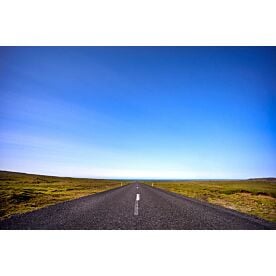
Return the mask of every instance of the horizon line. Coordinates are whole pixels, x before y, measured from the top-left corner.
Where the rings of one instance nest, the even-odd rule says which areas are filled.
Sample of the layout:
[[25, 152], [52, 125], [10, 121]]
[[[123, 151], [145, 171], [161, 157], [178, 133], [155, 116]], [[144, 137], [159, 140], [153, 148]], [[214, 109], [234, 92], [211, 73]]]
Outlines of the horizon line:
[[263, 179], [276, 178], [276, 176], [259, 177], [239, 178], [122, 178], [114, 177], [116, 178], [108, 177], [99, 177], [101, 178], [95, 177], [97, 178], [90, 177], [70, 176], [65, 176], [44, 174], [29, 172], [12, 171], [4, 170], [0, 169], [0, 172], [17, 173], [22, 174], [26, 174], [44, 176], [52, 177], [71, 178], [92, 179], [104, 180], [106, 179], [111, 180], [136, 181], [140, 180], [141, 181], [184, 181], [195, 180], [199, 181], [218, 180], [244, 180], [259, 179]]

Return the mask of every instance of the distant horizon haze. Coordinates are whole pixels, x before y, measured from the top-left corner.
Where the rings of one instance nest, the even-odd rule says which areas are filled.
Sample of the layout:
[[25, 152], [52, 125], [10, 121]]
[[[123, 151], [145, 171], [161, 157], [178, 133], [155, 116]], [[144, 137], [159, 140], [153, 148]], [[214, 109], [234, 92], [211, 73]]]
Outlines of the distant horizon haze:
[[110, 178], [112, 177], [106, 178], [93, 178], [78, 176], [55, 175], [42, 174], [38, 174], [31, 172], [10, 171], [3, 170], [0, 169], [0, 172], [16, 173], [21, 174], [26, 174], [42, 176], [62, 177], [67, 178], [73, 178], [92, 179], [108, 179], [113, 180], [132, 181], [181, 181], [230, 181], [235, 180], [233, 181], [240, 180], [246, 180], [271, 179], [276, 180], [276, 177], [269, 177], [247, 178], [225, 178], [227, 179], [220, 178], [216, 179], [206, 178], [205, 179], [191, 178], [184, 179], [178, 178], [172, 179], [174, 178], [167, 178], [169, 179], [161, 178]]

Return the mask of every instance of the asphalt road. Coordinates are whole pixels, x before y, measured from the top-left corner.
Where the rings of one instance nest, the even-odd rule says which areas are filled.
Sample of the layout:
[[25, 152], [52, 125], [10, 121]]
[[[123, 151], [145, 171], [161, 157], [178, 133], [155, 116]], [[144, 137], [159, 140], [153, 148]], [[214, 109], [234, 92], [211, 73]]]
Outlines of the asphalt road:
[[0, 222], [0, 229], [154, 229], [158, 230], [165, 229], [275, 229], [275, 224], [270, 223], [255, 217], [247, 215], [221, 207], [213, 205], [162, 190], [139, 183], [134, 183], [129, 185], [93, 195], [57, 204], [28, 213], [15, 216], [9, 219]]

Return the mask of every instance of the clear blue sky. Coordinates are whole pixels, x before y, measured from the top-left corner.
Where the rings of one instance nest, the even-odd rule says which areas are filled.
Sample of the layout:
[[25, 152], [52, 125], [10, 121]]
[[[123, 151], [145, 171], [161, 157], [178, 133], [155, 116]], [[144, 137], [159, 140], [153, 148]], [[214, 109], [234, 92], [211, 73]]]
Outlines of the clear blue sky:
[[276, 176], [276, 49], [268, 47], [9, 47], [0, 47], [0, 84], [1, 98], [0, 121], [0, 148], [1, 152], [0, 169], [16, 171], [55, 175], [90, 177], [143, 178], [238, 178]]

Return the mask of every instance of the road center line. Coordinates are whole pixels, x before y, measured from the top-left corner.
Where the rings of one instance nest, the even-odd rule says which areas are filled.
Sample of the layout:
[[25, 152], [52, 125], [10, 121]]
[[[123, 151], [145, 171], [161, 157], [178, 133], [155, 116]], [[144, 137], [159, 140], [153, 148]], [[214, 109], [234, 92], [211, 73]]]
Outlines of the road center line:
[[139, 207], [138, 203], [140, 199], [140, 194], [136, 194], [136, 197], [134, 209], [134, 215], [137, 216], [139, 212], [138, 213]]

